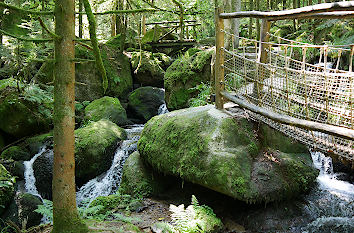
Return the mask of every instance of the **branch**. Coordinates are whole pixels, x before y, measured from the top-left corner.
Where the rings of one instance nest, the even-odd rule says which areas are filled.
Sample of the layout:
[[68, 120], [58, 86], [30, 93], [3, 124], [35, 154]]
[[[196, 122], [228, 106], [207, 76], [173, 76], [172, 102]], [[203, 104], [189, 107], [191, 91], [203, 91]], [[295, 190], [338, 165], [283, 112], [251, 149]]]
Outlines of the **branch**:
[[354, 1], [350, 1], [348, 2], [344, 2], [326, 3], [303, 7], [295, 9], [279, 11], [266, 12], [252, 11], [237, 12], [229, 13], [221, 13], [219, 17], [225, 19], [236, 18], [248, 17], [259, 18], [264, 18], [270, 20], [278, 20], [292, 18], [308, 17], [317, 13], [331, 12], [336, 11], [354, 11]]
[[60, 39], [61, 37], [53, 32], [49, 30], [49, 29], [45, 24], [39, 16], [38, 19], [40, 23], [40, 24], [49, 35], [55, 40]]
[[18, 39], [18, 40], [30, 42], [39, 43], [51, 42], [54, 40], [52, 39], [39, 39], [33, 38], [27, 37], [29, 38], [23, 37], [21, 37], [7, 32], [1, 29], [0, 28], [0, 33], [4, 34], [4, 35]]
[[[93, 15], [98, 15], [115, 14], [123, 14], [136, 13], [153, 12], [159, 11], [159, 9], [151, 8], [142, 8], [142, 9], [124, 10], [113, 10], [102, 12], [92, 12]], [[83, 15], [88, 14], [87, 12], [76, 12], [75, 14]]]
[[76, 44], [81, 45], [81, 46], [93, 51], [94, 49], [90, 46], [86, 44], [79, 41], [75, 41]]
[[0, 2], [0, 7], [17, 11], [28, 14], [35, 15], [54, 15], [54, 12], [52, 11], [36, 11], [23, 9], [12, 5], [7, 4], [3, 2]]
[[96, 60], [96, 64], [98, 69], [102, 76], [104, 93], [105, 93], [108, 87], [108, 80], [106, 72], [98, 45], [98, 43], [96, 35], [96, 21], [90, 5], [89, 0], [83, 0], [84, 7], [87, 14], [87, 18], [89, 22], [89, 30], [91, 42]]
[[245, 108], [253, 112], [257, 113], [270, 119], [284, 124], [290, 125], [309, 130], [317, 131], [333, 135], [352, 140], [354, 140], [354, 130], [342, 127], [310, 121], [296, 118], [284, 115], [279, 114], [247, 102], [225, 91], [222, 91], [221, 94], [226, 98], [237, 104], [243, 108]]

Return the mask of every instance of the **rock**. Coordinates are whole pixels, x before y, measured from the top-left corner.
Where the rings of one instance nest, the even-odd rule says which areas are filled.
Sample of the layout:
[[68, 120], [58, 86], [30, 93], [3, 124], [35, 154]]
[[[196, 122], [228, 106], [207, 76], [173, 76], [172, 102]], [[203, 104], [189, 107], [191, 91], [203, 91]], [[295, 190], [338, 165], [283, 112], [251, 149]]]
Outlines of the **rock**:
[[130, 94], [128, 98], [129, 102], [128, 103], [128, 111], [130, 111], [132, 116], [139, 119], [142, 122], [146, 122], [154, 116], [158, 114], [158, 110], [161, 105], [164, 104], [164, 93], [163, 89], [152, 87], [142, 87], [137, 89]]
[[151, 168], [147, 167], [143, 162], [138, 151], [136, 151], [129, 156], [124, 165], [122, 178], [119, 190], [120, 193], [129, 194], [135, 196], [150, 196], [153, 194], [157, 194], [164, 191], [164, 184], [168, 182], [154, 172], [153, 172]]
[[105, 96], [90, 103], [85, 109], [85, 115], [84, 119], [90, 121], [98, 121], [102, 119], [107, 119], [120, 126], [129, 124], [127, 117], [127, 115], [125, 109], [121, 106], [120, 101], [116, 98]]
[[165, 95], [165, 99], [167, 106], [170, 110], [174, 110], [183, 108], [187, 107], [188, 101], [191, 97], [195, 97], [197, 93], [190, 89], [203, 82], [206, 83], [211, 80], [211, 72], [210, 63], [214, 50], [210, 49], [203, 51], [197, 52], [190, 56], [188, 52], [183, 56], [172, 63], [172, 64], [166, 71], [164, 78], [164, 86], [166, 91]]
[[46, 144], [50, 145], [53, 141], [53, 132], [48, 132], [50, 133], [46, 133], [28, 138], [25, 140], [24, 144], [20, 145], [23, 147], [26, 147], [31, 154], [32, 155], [31, 157], [39, 152], [42, 147]]
[[[95, 62], [89, 62], [77, 63], [75, 66], [75, 76], [76, 82], [75, 89], [76, 101], [82, 102], [83, 101], [92, 101], [100, 98], [106, 95], [119, 98], [124, 97], [132, 90], [133, 80], [131, 72], [131, 68], [129, 59], [125, 54], [120, 54], [115, 43], [118, 43], [115, 39], [100, 46], [102, 59], [106, 70], [108, 81], [108, 90], [104, 93], [102, 81], [102, 77], [98, 70]], [[53, 63], [43, 63], [44, 68], [41, 68], [41, 75], [38, 76], [37, 80], [42, 83], [50, 83], [53, 79]], [[75, 49], [77, 59], [78, 58], [91, 60], [95, 59], [92, 51], [77, 45]]]
[[12, 159], [18, 161], [20, 160], [25, 161], [30, 160], [31, 156], [31, 154], [26, 149], [19, 146], [13, 146], [8, 148], [1, 153], [1, 158], [6, 159]]
[[50, 93], [44, 90], [41, 90], [38, 86], [32, 85], [27, 85], [20, 94], [17, 89], [18, 88], [8, 87], [3, 89], [0, 93], [0, 130], [17, 138], [20, 138], [49, 130], [51, 126], [52, 118], [53, 100]]
[[15, 161], [11, 159], [9, 160], [2, 160], [2, 164], [6, 169], [12, 176], [16, 177], [16, 185], [18, 182], [19, 181], [24, 179], [24, 174], [25, 168], [23, 162], [24, 161]]
[[347, 233], [354, 232], [354, 217], [322, 217], [317, 219], [308, 226], [306, 232], [317, 233], [329, 233], [336, 232]]
[[27, 229], [31, 227], [39, 225], [43, 216], [35, 211], [39, 205], [43, 204], [40, 198], [31, 194], [27, 193], [20, 193], [16, 195], [16, 196], [9, 207], [3, 215], [3, 219], [11, 221], [21, 228]]
[[[262, 139], [261, 135], [272, 135], [274, 130], [265, 125], [258, 133], [256, 123], [248, 120], [240, 109], [241, 115], [235, 119], [223, 112], [215, 109], [213, 105], [206, 106], [176, 111], [155, 117], [146, 124], [138, 144], [138, 149], [143, 159], [155, 169], [163, 173], [180, 177], [185, 180], [195, 183], [245, 202], [254, 203], [263, 203], [290, 198], [308, 190], [316, 179], [318, 171], [312, 167], [312, 161], [307, 148], [293, 142], [294, 153], [289, 147], [272, 148], [267, 145], [277, 145], [267, 139]], [[284, 145], [288, 145], [290, 139], [278, 132], [277, 136], [283, 139]]]
[[165, 75], [164, 67], [169, 66], [171, 62], [171, 58], [166, 55], [162, 53], [153, 53], [146, 51], [140, 52], [131, 52], [131, 59], [132, 69], [138, 72], [134, 72], [135, 82], [142, 86], [151, 86], [158, 87], [162, 88], [164, 84], [164, 73]]
[[1, 215], [10, 203], [14, 196], [14, 188], [15, 180], [2, 164], [0, 164], [0, 215]]
[[[53, 155], [53, 150], [49, 149], [48, 149], [41, 155], [35, 160], [33, 164], [34, 176], [36, 180], [35, 184], [38, 192], [44, 199], [52, 200], [52, 186], [53, 172], [52, 174], [53, 168], [53, 159], [54, 159]], [[76, 165], [76, 170], [78, 169]]]
[[[91, 179], [99, 175], [109, 169], [111, 165], [115, 150], [118, 146], [118, 142], [126, 138], [126, 134], [124, 130], [108, 120], [103, 119], [97, 122], [91, 122], [86, 127], [75, 130], [75, 173], [76, 183], [79, 187]], [[36, 180], [36, 187], [41, 194], [51, 197], [52, 172], [53, 154], [53, 150], [49, 150], [40, 156], [39, 156], [34, 163], [33, 167]]]

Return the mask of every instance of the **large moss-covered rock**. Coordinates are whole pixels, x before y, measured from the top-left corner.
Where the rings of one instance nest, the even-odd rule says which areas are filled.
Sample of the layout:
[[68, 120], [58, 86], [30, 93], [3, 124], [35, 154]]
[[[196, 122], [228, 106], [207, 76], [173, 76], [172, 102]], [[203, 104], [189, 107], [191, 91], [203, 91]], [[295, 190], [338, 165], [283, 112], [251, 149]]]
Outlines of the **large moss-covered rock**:
[[152, 171], [151, 167], [146, 166], [140, 156], [139, 152], [137, 151], [129, 156], [124, 165], [123, 169], [123, 173], [121, 183], [119, 189], [120, 193], [129, 194], [135, 196], [148, 196], [162, 192], [163, 192], [166, 181]]
[[154, 116], [158, 114], [159, 107], [164, 103], [164, 90], [159, 88], [151, 87], [142, 87], [137, 89], [130, 94], [128, 98], [129, 102], [128, 103], [128, 109], [131, 113], [131, 115], [143, 122], [146, 122]]
[[1, 163], [0, 166], [0, 216], [6, 208], [10, 203], [11, 201], [14, 196], [14, 189], [15, 179], [11, 175], [5, 168]]
[[125, 110], [121, 105], [119, 99], [111, 97], [105, 96], [90, 103], [85, 109], [85, 115], [84, 119], [86, 120], [93, 121], [98, 121], [102, 119], [107, 119], [120, 126], [125, 125], [129, 123], [127, 117], [126, 111]]
[[22, 160], [23, 161], [30, 160], [31, 156], [31, 154], [25, 148], [18, 146], [13, 146], [8, 148], [2, 152], [0, 157], [4, 159], [12, 159], [18, 161]]
[[164, 67], [169, 66], [171, 62], [171, 58], [166, 55], [162, 53], [154, 53], [146, 51], [140, 52], [131, 52], [131, 61], [132, 67], [135, 72], [134, 73], [135, 82], [143, 86], [151, 86], [158, 87], [162, 88], [164, 84], [164, 73], [165, 75]]
[[40, 198], [31, 194], [27, 193], [18, 193], [11, 203], [9, 207], [3, 215], [3, 219], [7, 221], [11, 221], [17, 225], [17, 226], [21, 226], [26, 228], [26, 229], [40, 224], [43, 216], [35, 211], [39, 205], [43, 204]]
[[[303, 148], [282, 152], [283, 147], [273, 148], [266, 146], [272, 144], [262, 139], [259, 134], [270, 134], [263, 131], [274, 131], [268, 127], [259, 132], [256, 124], [246, 118], [241, 110], [239, 116], [235, 119], [223, 112], [215, 109], [212, 105], [176, 111], [155, 117], [146, 124], [138, 144], [138, 149], [142, 157], [154, 168], [165, 173], [181, 177], [186, 180], [198, 184], [240, 200], [248, 202], [267, 202], [289, 198], [309, 189], [317, 176], [318, 172], [312, 165], [311, 156], [306, 148], [293, 143], [294, 148]], [[281, 139], [286, 143], [290, 140], [282, 134]]]
[[[75, 64], [75, 79], [76, 77], [75, 89], [76, 101], [92, 101], [106, 95], [116, 97], [124, 97], [132, 90], [133, 80], [131, 72], [131, 68], [129, 58], [125, 55], [119, 53], [119, 49], [117, 49], [117, 43], [120, 41], [113, 40], [106, 44], [100, 45], [102, 60], [107, 73], [108, 83], [108, 88], [105, 94], [104, 92], [102, 78], [94, 61], [83, 62]], [[40, 73], [37, 78], [38, 81], [44, 83], [50, 83], [53, 79], [53, 69], [54, 63], [44, 63]], [[76, 46], [75, 50], [77, 58], [84, 59], [93, 60], [95, 59], [93, 51], [87, 49], [80, 46]]]
[[75, 160], [77, 169], [76, 170], [77, 182], [79, 185], [95, 177], [109, 169], [114, 155], [114, 152], [117, 146], [117, 142], [126, 138], [126, 132], [115, 124], [107, 120], [99, 120], [101, 121], [91, 123], [85, 127], [75, 130]]
[[209, 82], [211, 78], [211, 72], [210, 63], [212, 55], [215, 51], [211, 49], [210, 50], [195, 52], [191, 57], [189, 52], [172, 63], [172, 64], [166, 71], [164, 78], [164, 84], [166, 92], [165, 97], [166, 102], [169, 109], [174, 110], [183, 108], [187, 107], [189, 99], [197, 94], [197, 92], [190, 89], [199, 84]]
[[[111, 165], [115, 150], [118, 146], [118, 142], [126, 138], [126, 132], [115, 124], [105, 119], [96, 122], [92, 122], [82, 128], [75, 130], [75, 173], [76, 183], [79, 187], [88, 181], [108, 170]], [[47, 150], [40, 156], [36, 160], [33, 165], [34, 173], [36, 180], [36, 185], [40, 194], [51, 200], [51, 190], [53, 158], [53, 150]]]
[[[154, 42], [157, 42], [159, 38], [168, 33], [168, 29], [162, 27], [158, 25], [155, 25], [154, 27], [146, 32], [141, 41], [142, 45], [143, 44]], [[164, 40], [177, 40], [178, 38], [175, 34], [171, 33], [164, 38]]]
[[49, 130], [51, 126], [52, 118], [53, 101], [51, 93], [41, 89], [35, 85], [28, 85], [19, 92], [16, 88], [9, 86], [0, 91], [0, 130], [8, 134], [18, 138]]

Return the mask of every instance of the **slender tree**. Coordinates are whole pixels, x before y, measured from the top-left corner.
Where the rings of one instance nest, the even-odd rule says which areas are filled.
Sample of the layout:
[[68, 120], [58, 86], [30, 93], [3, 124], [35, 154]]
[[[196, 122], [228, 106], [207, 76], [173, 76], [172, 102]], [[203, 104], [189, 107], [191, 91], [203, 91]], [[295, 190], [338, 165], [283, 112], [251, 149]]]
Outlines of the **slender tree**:
[[75, 7], [74, 0], [56, 0], [55, 9], [55, 33], [60, 37], [55, 40], [55, 66], [54, 73], [55, 77], [54, 84], [54, 152], [53, 175], [53, 233], [62, 233], [71, 232], [73, 233], [88, 232], [88, 228], [79, 218], [76, 206], [75, 183], [75, 171], [74, 148], [75, 136], [74, 138], [75, 115], [74, 109], [75, 97], [74, 89], [75, 77], [75, 68], [74, 59], [75, 55], [74, 44], [75, 33], [74, 26], [75, 17], [74, 10]]

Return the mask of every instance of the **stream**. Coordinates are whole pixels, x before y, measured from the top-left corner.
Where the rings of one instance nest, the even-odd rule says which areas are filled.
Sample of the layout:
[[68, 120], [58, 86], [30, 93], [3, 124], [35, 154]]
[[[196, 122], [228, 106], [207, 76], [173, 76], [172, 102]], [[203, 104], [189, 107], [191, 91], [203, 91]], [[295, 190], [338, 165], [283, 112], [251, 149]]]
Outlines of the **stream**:
[[[341, 174], [333, 172], [332, 159], [319, 152], [311, 152], [311, 154], [314, 166], [320, 171], [317, 180], [317, 184], [305, 197], [300, 218], [304, 218], [305, 225], [298, 226], [293, 228], [291, 232], [351, 232], [354, 228], [354, 185], [338, 178]], [[127, 135], [127, 139], [120, 142], [116, 150], [112, 164], [109, 170], [95, 178], [89, 181], [77, 191], [77, 204], [80, 206], [86, 205], [88, 200], [92, 201], [99, 196], [106, 196], [114, 193], [118, 190], [121, 180], [123, 167], [126, 160], [130, 154], [137, 150], [137, 142], [145, 125], [132, 125], [125, 128]], [[47, 150], [45, 146], [29, 161], [25, 161], [25, 187], [27, 192], [40, 197], [36, 188], [32, 165], [35, 160]], [[167, 112], [166, 105], [160, 107], [159, 114], [163, 114]]]

